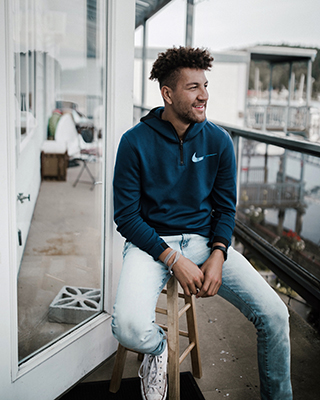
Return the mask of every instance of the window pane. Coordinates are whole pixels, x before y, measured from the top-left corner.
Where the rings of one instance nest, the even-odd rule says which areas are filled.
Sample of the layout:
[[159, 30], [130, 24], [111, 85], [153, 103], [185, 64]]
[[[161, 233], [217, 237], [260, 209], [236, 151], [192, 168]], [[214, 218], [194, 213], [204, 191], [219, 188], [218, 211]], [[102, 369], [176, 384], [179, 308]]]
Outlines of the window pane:
[[101, 286], [103, 269], [104, 213], [103, 167], [104, 163], [104, 133], [103, 128], [105, 57], [104, 49], [105, 27], [105, 2], [98, 0], [80, 0], [16, 1], [19, 7], [15, 7], [15, 67], [16, 127], [20, 126], [24, 139], [17, 137], [17, 166], [16, 177], [17, 203], [17, 249], [19, 257], [18, 276], [19, 360], [23, 361], [80, 324], [98, 314], [102, 308]]

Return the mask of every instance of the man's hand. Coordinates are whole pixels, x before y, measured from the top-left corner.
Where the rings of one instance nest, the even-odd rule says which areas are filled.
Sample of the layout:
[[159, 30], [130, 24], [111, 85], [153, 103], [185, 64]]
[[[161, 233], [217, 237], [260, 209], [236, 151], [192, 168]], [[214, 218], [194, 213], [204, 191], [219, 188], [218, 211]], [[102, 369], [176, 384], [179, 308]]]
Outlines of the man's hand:
[[[200, 268], [190, 260], [181, 254], [179, 259], [174, 265], [172, 269], [176, 278], [177, 278], [186, 295], [190, 296], [195, 294], [197, 298], [204, 297], [210, 297], [216, 295], [222, 283], [222, 269], [224, 261], [224, 256], [222, 251], [217, 249], [209, 257]], [[160, 255], [159, 259], [163, 262], [165, 257], [172, 249], [168, 248]], [[169, 259], [169, 264], [173, 262], [174, 256]], [[215, 245], [224, 245], [221, 243], [215, 243]]]
[[215, 250], [210, 256], [204, 263], [201, 267], [201, 271], [203, 272], [204, 276], [204, 280], [200, 291], [196, 295], [197, 298], [214, 296], [218, 291], [221, 285], [222, 281], [222, 270], [224, 259], [223, 253], [219, 250]]
[[186, 295], [191, 296], [192, 294], [196, 295], [199, 289], [201, 289], [203, 280], [204, 280], [204, 275], [200, 268], [194, 263], [190, 260], [182, 255], [181, 254], [179, 259], [174, 265], [172, 269], [176, 278], [177, 278]]
[[[186, 295], [191, 296], [193, 293], [194, 295], [201, 289], [204, 278], [203, 273], [195, 263], [185, 257], [181, 254], [178, 260], [174, 265], [172, 269], [176, 278], [177, 278]], [[172, 250], [171, 248], [167, 248], [159, 257], [160, 261], [164, 262], [165, 258]], [[174, 260], [175, 256], [173, 255], [169, 260], [169, 266]]]

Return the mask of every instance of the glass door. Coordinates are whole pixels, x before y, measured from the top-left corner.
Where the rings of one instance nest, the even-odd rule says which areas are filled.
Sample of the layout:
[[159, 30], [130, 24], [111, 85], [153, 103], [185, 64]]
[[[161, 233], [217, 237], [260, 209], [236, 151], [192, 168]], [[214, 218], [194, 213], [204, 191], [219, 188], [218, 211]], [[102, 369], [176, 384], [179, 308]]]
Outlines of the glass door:
[[14, 39], [15, 101], [16, 105], [15, 126], [16, 144], [17, 248], [18, 262], [17, 271], [18, 293], [18, 357], [20, 364], [59, 339], [102, 311], [102, 281], [104, 246], [104, 178], [105, 152], [104, 111], [106, 30], [104, 0], [53, 0], [47, 1], [27, 0], [14, 0]]
[[135, 0], [69, 0], [6, 0], [0, 3], [0, 111], [2, 126], [0, 197], [0, 264], [1, 330], [0, 397], [9, 400], [56, 399], [114, 353], [118, 345], [111, 332], [111, 314], [121, 267], [121, 252], [124, 241], [116, 232], [112, 219], [112, 188], [113, 168], [117, 146], [121, 136], [132, 124], [132, 104]]

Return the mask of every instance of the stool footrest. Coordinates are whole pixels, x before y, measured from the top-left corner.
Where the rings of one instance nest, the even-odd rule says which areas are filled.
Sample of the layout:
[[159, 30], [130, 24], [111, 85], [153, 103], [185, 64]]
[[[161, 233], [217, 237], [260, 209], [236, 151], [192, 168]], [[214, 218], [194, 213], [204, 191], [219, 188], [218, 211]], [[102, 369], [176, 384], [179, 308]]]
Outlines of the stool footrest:
[[[191, 304], [190, 303], [186, 303], [179, 311], [178, 314], [178, 318], [182, 318], [181, 317], [189, 308], [191, 308]], [[163, 314], [163, 315], [167, 315], [167, 310], [163, 308], [159, 307], [156, 307], [156, 313]]]
[[[179, 330], [179, 334], [180, 336], [189, 337], [189, 333], [187, 331]], [[159, 325], [164, 331], [168, 331], [168, 327], [165, 325], [158, 323], [158, 327]]]
[[191, 309], [191, 304], [189, 303], [187, 303], [179, 310], [178, 317], [179, 319], [190, 307]]
[[163, 314], [163, 315], [167, 315], [167, 310], [163, 308], [157, 307], [156, 308], [156, 313]]
[[[178, 297], [183, 298], [187, 297], [185, 296], [187, 295], [183, 295], [185, 294], [183, 293], [178, 292]], [[166, 294], [167, 296], [167, 289], [163, 289], [161, 292], [162, 294]]]
[[179, 364], [181, 364], [189, 353], [190, 353], [195, 346], [195, 342], [191, 342], [189, 345], [181, 355], [179, 358]]

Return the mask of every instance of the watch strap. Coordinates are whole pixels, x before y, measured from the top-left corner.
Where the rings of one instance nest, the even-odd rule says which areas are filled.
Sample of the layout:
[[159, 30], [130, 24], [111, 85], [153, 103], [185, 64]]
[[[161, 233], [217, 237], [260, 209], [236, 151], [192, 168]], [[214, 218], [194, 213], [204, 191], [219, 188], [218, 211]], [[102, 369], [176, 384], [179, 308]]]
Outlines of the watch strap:
[[217, 249], [222, 251], [224, 256], [224, 261], [228, 260], [227, 259], [227, 250], [224, 246], [216, 245], [211, 248], [211, 253], [215, 250]]

